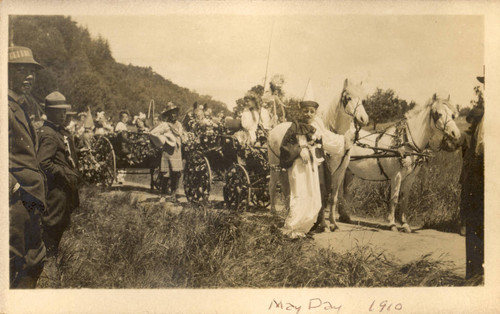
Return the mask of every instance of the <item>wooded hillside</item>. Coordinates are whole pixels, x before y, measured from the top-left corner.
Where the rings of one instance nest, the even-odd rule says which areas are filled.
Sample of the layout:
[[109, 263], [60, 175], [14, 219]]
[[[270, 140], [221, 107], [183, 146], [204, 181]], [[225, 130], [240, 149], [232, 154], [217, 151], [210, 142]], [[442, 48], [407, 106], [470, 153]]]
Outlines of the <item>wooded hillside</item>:
[[200, 95], [176, 84], [154, 72], [152, 68], [121, 64], [114, 60], [107, 40], [101, 37], [92, 38], [87, 29], [79, 26], [70, 17], [56, 16], [15, 16], [10, 18], [8, 31], [13, 32], [13, 41], [15, 45], [24, 46], [32, 49], [35, 59], [46, 68], [38, 72], [33, 94], [38, 101], [42, 102], [46, 95], [53, 91], [57, 90], [63, 93], [76, 111], [83, 111], [89, 106], [93, 112], [105, 110], [108, 116], [115, 117], [120, 110], [127, 109], [134, 115], [140, 111], [147, 113], [151, 98], [155, 101], [156, 112], [160, 112], [170, 100], [181, 107], [181, 114], [189, 110], [194, 102], [205, 103], [216, 113], [222, 110], [228, 112], [225, 104], [219, 101], [214, 100], [208, 95]]

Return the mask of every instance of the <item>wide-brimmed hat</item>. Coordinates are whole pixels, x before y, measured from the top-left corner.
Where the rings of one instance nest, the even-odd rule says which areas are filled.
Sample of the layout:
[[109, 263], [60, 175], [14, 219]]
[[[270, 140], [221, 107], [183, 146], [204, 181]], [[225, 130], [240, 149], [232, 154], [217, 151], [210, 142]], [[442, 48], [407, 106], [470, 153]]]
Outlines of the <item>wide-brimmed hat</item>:
[[71, 105], [66, 102], [66, 97], [65, 99], [64, 95], [59, 92], [55, 91], [57, 92], [53, 92], [46, 96], [45, 101], [45, 110], [50, 109], [71, 109]]
[[281, 75], [277, 74], [273, 76], [270, 81], [270, 84], [276, 87], [280, 87], [281, 88], [284, 84], [285, 81], [283, 75]]
[[309, 107], [314, 107], [316, 110], [319, 106], [319, 105], [316, 101], [314, 95], [313, 89], [312, 87], [312, 83], [309, 81], [303, 98], [301, 102], [300, 100], [299, 106], [300, 108]]
[[34, 60], [32, 52], [30, 48], [19, 46], [8, 47], [8, 63], [11, 64], [30, 64], [40, 69], [43, 68], [38, 62]]
[[162, 116], [165, 116], [173, 112], [178, 112], [179, 110], [179, 109], [173, 102], [169, 102], [165, 108], [162, 112]]

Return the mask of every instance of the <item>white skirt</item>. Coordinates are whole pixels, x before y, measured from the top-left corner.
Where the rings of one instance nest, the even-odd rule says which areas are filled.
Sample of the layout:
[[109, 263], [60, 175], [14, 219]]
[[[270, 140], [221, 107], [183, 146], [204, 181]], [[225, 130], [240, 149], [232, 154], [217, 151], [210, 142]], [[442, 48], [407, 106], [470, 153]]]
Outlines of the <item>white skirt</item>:
[[301, 158], [297, 158], [291, 167], [287, 170], [290, 187], [290, 210], [285, 222], [283, 233], [293, 238], [304, 237], [310, 230], [316, 221], [319, 212], [321, 208], [321, 199], [318, 169], [310, 160], [306, 165]]

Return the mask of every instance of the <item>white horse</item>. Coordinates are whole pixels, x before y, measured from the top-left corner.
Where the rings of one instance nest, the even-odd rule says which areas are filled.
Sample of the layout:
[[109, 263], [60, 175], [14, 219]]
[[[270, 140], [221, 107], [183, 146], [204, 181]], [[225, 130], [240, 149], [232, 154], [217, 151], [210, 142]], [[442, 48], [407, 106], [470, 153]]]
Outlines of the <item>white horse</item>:
[[[457, 142], [461, 133], [454, 121], [457, 114], [455, 107], [450, 104], [449, 99], [440, 99], [435, 95], [423, 106], [416, 107], [405, 114], [404, 120], [381, 133], [370, 133], [361, 129], [359, 136], [360, 142], [351, 148], [351, 160], [345, 175], [344, 190], [345, 199], [350, 199], [348, 187], [352, 180], [353, 176], [370, 181], [390, 181], [390, 200], [389, 204], [390, 210], [389, 221], [392, 231], [398, 231], [396, 224], [396, 209], [399, 200], [400, 209], [398, 219], [406, 233], [412, 231], [406, 220], [405, 215], [410, 189], [419, 171], [424, 150], [428, 144], [434, 144], [434, 139], [441, 140], [448, 138]], [[341, 215], [341, 221], [350, 222], [349, 215], [344, 210], [339, 210]], [[374, 158], [386, 154], [391, 155], [395, 157], [381, 158]], [[376, 151], [375, 146], [383, 149]], [[395, 155], [405, 156], [404, 158]]]
[[[344, 134], [354, 127], [354, 121], [360, 125], [366, 125], [369, 119], [363, 104], [366, 97], [366, 93], [360, 84], [351, 84], [346, 78], [339, 101], [331, 106], [323, 117], [323, 123], [317, 123], [329, 131], [339, 134]], [[285, 198], [285, 206], [288, 211], [289, 207], [289, 199], [290, 191], [288, 179], [286, 171], [282, 171], [279, 166], [279, 158], [281, 142], [286, 132], [290, 126], [292, 122], [284, 122], [272, 129], [268, 137], [268, 160], [271, 168], [269, 188], [271, 211], [275, 211], [276, 197], [276, 189], [279, 178], [281, 185], [281, 191]], [[338, 191], [343, 179], [344, 174], [349, 161], [349, 151], [343, 156], [331, 156], [327, 161], [331, 176], [331, 190], [333, 202], [330, 202], [330, 217], [331, 229], [334, 230], [337, 226], [334, 218], [332, 212], [336, 205]], [[321, 227], [325, 228], [324, 215], [324, 208], [322, 208], [319, 215], [322, 223]]]

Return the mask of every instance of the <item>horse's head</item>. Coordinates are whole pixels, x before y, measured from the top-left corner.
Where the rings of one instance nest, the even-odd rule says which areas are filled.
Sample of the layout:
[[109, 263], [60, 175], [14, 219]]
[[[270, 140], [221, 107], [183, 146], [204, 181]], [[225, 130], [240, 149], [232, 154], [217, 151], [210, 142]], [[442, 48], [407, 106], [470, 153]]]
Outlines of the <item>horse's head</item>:
[[361, 83], [359, 84], [354, 84], [345, 79], [340, 101], [341, 106], [342, 106], [345, 113], [353, 118], [355, 123], [359, 124], [360, 126], [364, 126], [368, 124], [369, 118], [364, 107], [365, 100], [367, 95]]
[[436, 94], [434, 94], [430, 102], [431, 102], [430, 116], [431, 124], [446, 137], [450, 138], [453, 141], [460, 141], [461, 133], [454, 120], [458, 115], [455, 107], [451, 105], [449, 96], [445, 99], [438, 98]]

